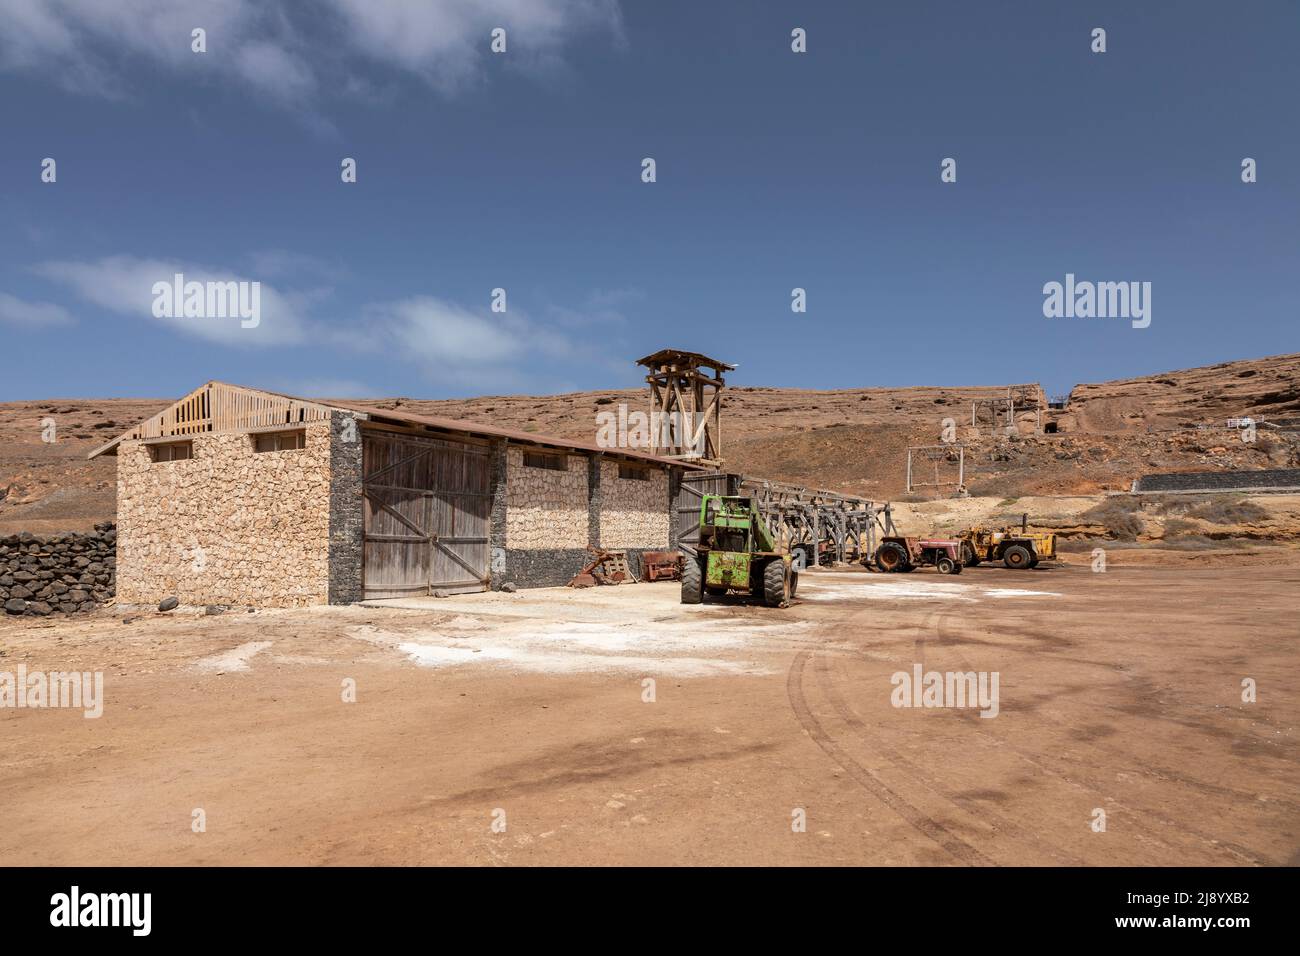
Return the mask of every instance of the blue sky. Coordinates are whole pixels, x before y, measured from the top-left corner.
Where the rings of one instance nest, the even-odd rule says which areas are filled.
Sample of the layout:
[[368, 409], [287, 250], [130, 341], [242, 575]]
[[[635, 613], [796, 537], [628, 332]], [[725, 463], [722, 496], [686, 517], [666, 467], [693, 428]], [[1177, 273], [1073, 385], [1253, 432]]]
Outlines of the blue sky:
[[[1041, 381], [1053, 393], [1075, 384], [1300, 349], [1300, 122], [1300, 7], [1293, 2], [920, 2], [904, 4], [574, 0], [334, 0], [288, 4], [200, 0], [0, 0], [0, 398], [177, 395], [211, 378], [311, 395], [451, 396], [637, 386], [636, 357], [666, 345], [707, 352], [740, 365], [732, 383], [820, 388]], [[150, 286], [181, 269], [188, 276], [262, 282], [262, 324], [242, 330], [237, 319], [154, 319]], [[1136, 330], [1124, 319], [1045, 319], [1042, 287], [1069, 273], [1091, 281], [1151, 281], [1151, 327]], [[507, 53], [489, 53], [490, 30], [506, 28]], [[1241, 183], [1242, 158], [1258, 161], [1258, 183]], [[357, 159], [358, 182], [340, 182], [342, 158]], [[207, 53], [190, 51], [192, 27], [207, 29]], [[957, 159], [957, 183], [939, 182], [943, 158]], [[792, 288], [807, 289], [807, 313], [791, 313]], [[807, 30], [807, 54], [790, 51], [792, 28]], [[40, 182], [43, 158], [57, 160], [57, 183]], [[1093, 27], [1106, 29], [1107, 52], [1091, 52]], [[642, 158], [656, 160], [657, 182], [641, 182]], [[506, 289], [507, 313], [488, 309], [496, 287]]]

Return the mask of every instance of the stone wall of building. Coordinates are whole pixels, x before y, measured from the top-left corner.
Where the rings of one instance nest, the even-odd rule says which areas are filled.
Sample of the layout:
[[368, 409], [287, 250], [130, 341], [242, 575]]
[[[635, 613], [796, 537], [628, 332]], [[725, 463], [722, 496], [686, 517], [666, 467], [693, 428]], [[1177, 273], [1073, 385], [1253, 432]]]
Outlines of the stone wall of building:
[[192, 460], [152, 462], [148, 445], [130, 440], [119, 445], [117, 530], [118, 536], [117, 598], [120, 603], [153, 603], [173, 594], [184, 604], [248, 604], [266, 606], [295, 606], [325, 603], [330, 597], [331, 497], [331, 421], [307, 424], [304, 449], [256, 453], [249, 433], [194, 435]]
[[565, 471], [524, 466], [525, 449], [508, 446], [505, 450], [504, 527], [504, 550], [500, 564], [492, 571], [493, 587], [508, 583], [521, 587], [562, 586], [577, 572], [588, 557], [590, 488], [588, 457], [580, 455], [567, 455]]
[[524, 449], [512, 447], [508, 449], [506, 501], [506, 546], [508, 550], [531, 549], [585, 549], [588, 542], [588, 491], [587, 458], [581, 455], [566, 455], [566, 471], [532, 467], [523, 465]]
[[668, 471], [657, 468], [647, 469], [648, 480], [620, 479], [618, 462], [606, 461], [601, 463], [600, 544], [604, 548], [665, 550], [669, 548], [670, 528]]

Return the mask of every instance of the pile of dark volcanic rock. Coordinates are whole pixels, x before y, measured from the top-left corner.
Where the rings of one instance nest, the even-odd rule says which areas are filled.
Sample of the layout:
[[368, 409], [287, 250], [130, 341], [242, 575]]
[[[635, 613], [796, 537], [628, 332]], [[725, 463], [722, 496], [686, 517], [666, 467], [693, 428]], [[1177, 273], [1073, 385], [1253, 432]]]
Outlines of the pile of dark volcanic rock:
[[97, 524], [91, 533], [63, 533], [40, 536], [25, 532], [0, 538], [0, 604], [6, 614], [44, 616], [53, 613], [70, 613], [91, 611], [114, 596], [116, 531], [112, 522]]

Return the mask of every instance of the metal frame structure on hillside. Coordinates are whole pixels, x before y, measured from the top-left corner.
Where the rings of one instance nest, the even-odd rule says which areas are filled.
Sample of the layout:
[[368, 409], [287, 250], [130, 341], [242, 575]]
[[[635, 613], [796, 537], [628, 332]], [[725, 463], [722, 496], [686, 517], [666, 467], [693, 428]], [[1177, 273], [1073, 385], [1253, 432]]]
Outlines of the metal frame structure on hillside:
[[1043, 432], [1043, 411], [1047, 401], [1039, 384], [1007, 385], [1006, 396], [989, 399], [976, 399], [972, 403], [971, 425], [977, 427], [985, 423], [995, 434], [999, 426], [999, 417], [1006, 415], [1002, 428], [1014, 428], [1016, 424], [1016, 414], [1034, 412], [1036, 419], [1035, 431], [1039, 433]]
[[[929, 446], [910, 446], [907, 451], [906, 489], [909, 494], [915, 490], [930, 488], [939, 489], [951, 486], [959, 490], [965, 487], [964, 465], [965, 445], [958, 443]], [[920, 459], [934, 463], [934, 481], [920, 481], [914, 479], [913, 459]], [[957, 466], [957, 475], [956, 480], [940, 478], [940, 462], [955, 462]]]

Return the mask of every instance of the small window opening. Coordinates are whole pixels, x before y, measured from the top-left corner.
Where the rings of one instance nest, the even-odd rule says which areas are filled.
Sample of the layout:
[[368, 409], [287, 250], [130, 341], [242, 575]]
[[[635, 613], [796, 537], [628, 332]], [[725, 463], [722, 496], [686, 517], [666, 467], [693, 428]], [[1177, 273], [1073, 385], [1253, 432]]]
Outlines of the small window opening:
[[305, 448], [305, 430], [296, 430], [283, 432], [263, 433], [253, 435], [254, 450], [259, 453], [300, 449]]
[[523, 462], [526, 467], [563, 471], [567, 470], [566, 456], [541, 452], [524, 452]]
[[189, 460], [193, 458], [192, 441], [156, 444], [148, 446], [150, 451], [152, 462], [166, 462], [184, 460]]

